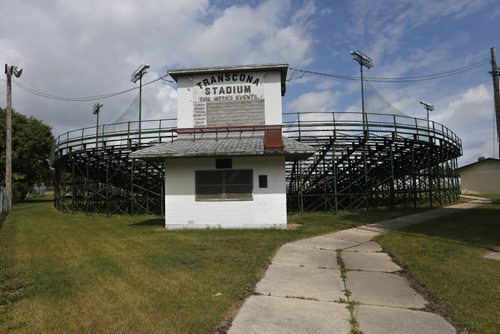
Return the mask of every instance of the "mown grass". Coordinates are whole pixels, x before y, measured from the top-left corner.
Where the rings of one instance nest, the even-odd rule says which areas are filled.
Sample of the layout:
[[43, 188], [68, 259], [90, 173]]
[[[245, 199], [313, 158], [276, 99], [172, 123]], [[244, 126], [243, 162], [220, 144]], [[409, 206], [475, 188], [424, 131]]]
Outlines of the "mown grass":
[[498, 333], [500, 326], [500, 262], [481, 257], [489, 250], [500, 245], [500, 195], [486, 195], [494, 200], [493, 204], [487, 205], [416, 225], [403, 230], [382, 235], [377, 239], [382, 245], [418, 282], [440, 300], [439, 306], [443, 312], [450, 315], [469, 331], [473, 333]]
[[288, 241], [386, 219], [406, 214], [413, 210], [386, 211], [378, 210], [369, 212], [332, 215], [316, 213], [289, 217], [289, 223], [300, 224], [301, 228], [294, 230], [229, 230], [165, 231], [162, 218], [138, 216], [115, 216], [108, 218], [102, 215], [64, 214], [55, 210], [50, 200], [34, 200], [16, 206], [14, 210], [7, 218], [0, 232], [0, 332], [10, 331], [35, 333], [42, 332], [198, 333], [213, 332], [236, 311], [242, 300], [253, 290], [253, 286], [279, 245]]

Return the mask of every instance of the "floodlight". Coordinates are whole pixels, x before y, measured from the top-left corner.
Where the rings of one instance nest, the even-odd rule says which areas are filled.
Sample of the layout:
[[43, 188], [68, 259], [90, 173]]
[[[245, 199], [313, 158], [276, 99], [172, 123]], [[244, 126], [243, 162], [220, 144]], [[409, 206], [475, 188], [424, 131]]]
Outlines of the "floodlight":
[[350, 51], [350, 53], [353, 57], [353, 59], [357, 61], [361, 66], [364, 66], [368, 68], [368, 69], [373, 67], [373, 63], [372, 59], [362, 52], [358, 50], [354, 51]]
[[145, 74], [147, 69], [150, 67], [148, 64], [143, 64], [145, 65], [141, 65], [132, 73], [131, 78], [131, 82], [135, 83], [140, 79], [141, 79], [144, 74]]
[[93, 106], [93, 114], [98, 114], [100, 110], [100, 108], [104, 105], [101, 103], [95, 103]]
[[12, 69], [12, 73], [16, 76], [15, 77], [19, 78], [21, 76], [23, 69], [16, 66], [12, 66], [11, 71]]
[[5, 68], [5, 74], [7, 74], [9, 76], [13, 75], [18, 78], [21, 76], [23, 70], [17, 66], [8, 66], [6, 63]]
[[420, 104], [422, 104], [426, 110], [431, 111], [435, 110], [434, 109], [434, 105], [427, 103], [423, 101], [420, 101]]

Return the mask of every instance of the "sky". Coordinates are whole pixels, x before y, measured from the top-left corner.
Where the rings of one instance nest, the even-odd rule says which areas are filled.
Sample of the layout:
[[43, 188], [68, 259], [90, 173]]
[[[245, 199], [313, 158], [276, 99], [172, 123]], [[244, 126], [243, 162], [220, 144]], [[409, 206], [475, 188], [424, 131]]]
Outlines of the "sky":
[[[142, 63], [152, 66], [144, 77], [145, 82], [165, 76], [167, 69], [267, 63], [289, 63], [291, 68], [348, 76], [359, 76], [359, 67], [348, 52], [359, 49], [373, 59], [374, 66], [364, 74], [373, 78], [395, 78], [421, 76], [445, 72], [484, 62], [470, 70], [451, 76], [433, 80], [393, 83], [372, 81], [370, 85], [391, 105], [405, 115], [426, 119], [426, 111], [418, 102], [424, 100], [436, 106], [429, 118], [448, 127], [462, 139], [464, 155], [459, 159], [459, 166], [473, 162], [482, 156], [498, 158], [496, 136], [491, 67], [488, 61], [491, 47], [500, 46], [500, 2], [496, 0], [318, 0], [314, 1], [284, 0], [251, 1], [205, 0], [89, 0], [85, 1], [67, 0], [0, 0], [0, 62], [23, 67], [22, 77], [14, 80], [23, 86], [51, 95], [63, 97], [87, 97], [117, 92], [136, 87], [130, 80], [131, 73]], [[94, 102], [101, 102], [100, 124], [114, 122], [135, 112], [137, 90], [98, 101], [64, 101], [37, 96], [13, 84], [13, 107], [17, 112], [40, 119], [51, 127], [55, 137], [71, 130], [94, 126], [97, 118], [91, 113]], [[290, 71], [286, 94], [283, 99], [283, 112], [315, 111], [328, 112], [361, 111], [359, 82]], [[175, 118], [176, 113], [176, 85], [160, 79], [143, 89], [143, 119]], [[5, 79], [0, 97], [0, 106], [5, 107]]]

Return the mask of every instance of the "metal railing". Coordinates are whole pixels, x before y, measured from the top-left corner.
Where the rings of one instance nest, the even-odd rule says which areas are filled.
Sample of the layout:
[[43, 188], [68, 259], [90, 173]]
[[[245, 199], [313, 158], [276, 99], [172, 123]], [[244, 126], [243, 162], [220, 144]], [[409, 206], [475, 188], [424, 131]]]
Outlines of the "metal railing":
[[[332, 130], [350, 134], [354, 136], [362, 134], [363, 129], [362, 112], [296, 112], [296, 113], [283, 113], [283, 134], [299, 138], [330, 136]], [[446, 141], [461, 147], [461, 139], [450, 129], [439, 123], [420, 118], [407, 116], [367, 113], [369, 135], [375, 136], [390, 136], [394, 133], [397, 137], [421, 140], [426, 140], [430, 138]], [[56, 149], [80, 147], [91, 148], [100, 145], [138, 145], [139, 135], [139, 122], [135, 121], [99, 125], [97, 132], [95, 126], [69, 131], [56, 138]], [[145, 120], [141, 122], [141, 145], [148, 146], [174, 137], [177, 119], [171, 118], [169, 119]], [[98, 138], [95, 133], [99, 133]]]

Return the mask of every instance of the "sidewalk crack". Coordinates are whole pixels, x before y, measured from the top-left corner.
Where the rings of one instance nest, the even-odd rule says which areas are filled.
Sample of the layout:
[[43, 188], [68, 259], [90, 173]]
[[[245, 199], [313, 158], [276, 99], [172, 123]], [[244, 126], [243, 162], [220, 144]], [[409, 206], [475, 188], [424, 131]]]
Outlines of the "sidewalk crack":
[[361, 334], [363, 333], [359, 327], [359, 323], [356, 317], [356, 307], [359, 303], [355, 301], [351, 298], [352, 292], [348, 290], [346, 285], [347, 275], [347, 271], [345, 267], [345, 264], [342, 258], [342, 249], [337, 249], [337, 263], [340, 267], [341, 277], [343, 283], [344, 289], [343, 291], [346, 297], [347, 304], [347, 308], [349, 312], [350, 316], [350, 326], [351, 324], [350, 334]]

